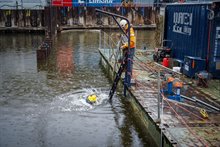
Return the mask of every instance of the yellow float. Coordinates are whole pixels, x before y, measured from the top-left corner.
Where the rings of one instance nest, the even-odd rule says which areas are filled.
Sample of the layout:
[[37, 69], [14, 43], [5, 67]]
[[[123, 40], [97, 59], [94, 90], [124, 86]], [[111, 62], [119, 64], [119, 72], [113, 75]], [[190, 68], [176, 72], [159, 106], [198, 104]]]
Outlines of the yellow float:
[[92, 104], [93, 104], [97, 102], [97, 95], [93, 94], [89, 95], [86, 99], [86, 102]]

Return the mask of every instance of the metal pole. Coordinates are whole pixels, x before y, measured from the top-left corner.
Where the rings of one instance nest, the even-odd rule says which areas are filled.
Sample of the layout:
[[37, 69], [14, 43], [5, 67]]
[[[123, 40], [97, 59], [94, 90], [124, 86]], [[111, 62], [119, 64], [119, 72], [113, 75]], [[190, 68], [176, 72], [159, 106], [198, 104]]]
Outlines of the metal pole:
[[194, 97], [195, 98], [191, 98], [183, 95], [180, 95], [181, 97], [185, 99], [193, 102], [202, 104], [217, 111], [220, 111], [220, 108], [218, 108], [205, 102]]
[[132, 71], [131, 66], [130, 51], [130, 24], [128, 20], [127, 19], [128, 27], [128, 37], [127, 35], [128, 41], [128, 54], [127, 52], [128, 56], [127, 54], [127, 60], [126, 58], [127, 63], [125, 75], [124, 88], [124, 96], [126, 96], [126, 89], [130, 87], [131, 85], [130, 81], [131, 83], [131, 69]]
[[[161, 117], [159, 118], [160, 119], [160, 129], [161, 129], [161, 140], [160, 140], [160, 147], [163, 147], [164, 145], [163, 145], [163, 106], [164, 106], [164, 101], [163, 98], [161, 99]], [[161, 83], [159, 82], [159, 83]], [[160, 74], [159, 74], [160, 75]], [[159, 81], [160, 81], [160, 80]]]
[[99, 49], [101, 49], [101, 35], [102, 37], [101, 33], [102, 33], [100, 29], [99, 36]]
[[[50, 29], [51, 35], [51, 39], [52, 37], [52, 33], [53, 35], [52, 31], [54, 31], [52, 28], [53, 19], [52, 12], [52, 0], [51, 0], [50, 7], [50, 27], [51, 31]], [[56, 25], [56, 24], [55, 23], [55, 25]]]
[[160, 97], [161, 99], [160, 90], [160, 84], [161, 86], [160, 79], [160, 69], [158, 72], [158, 121], [160, 121]]
[[21, 5], [23, 11], [23, 0], [21, 0]]
[[129, 28], [128, 29], [130, 28], [130, 24], [129, 20], [125, 17], [120, 15], [105, 11], [99, 9], [95, 9], [96, 11], [102, 13], [113, 17], [113, 19], [114, 19], [121, 30], [127, 37], [128, 39], [129, 37], [128, 36], [123, 30], [115, 18], [116, 17], [118, 17], [127, 21], [128, 25]]

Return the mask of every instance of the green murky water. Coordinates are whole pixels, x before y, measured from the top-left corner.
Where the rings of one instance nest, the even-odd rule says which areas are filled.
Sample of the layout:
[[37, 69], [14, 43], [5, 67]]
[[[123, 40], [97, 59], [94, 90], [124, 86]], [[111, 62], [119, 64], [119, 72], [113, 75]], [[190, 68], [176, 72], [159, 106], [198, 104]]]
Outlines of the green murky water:
[[[46, 62], [37, 62], [36, 55], [36, 50], [42, 41], [44, 37], [43, 35], [29, 34], [0, 34], [0, 147], [36, 147], [40, 146], [57, 147], [61, 147], [101, 146], [156, 146], [147, 132], [147, 130], [143, 130], [140, 123], [132, 114], [129, 103], [124, 100], [120, 95], [115, 95], [112, 106], [107, 102], [109, 90], [111, 86], [99, 63], [100, 57], [98, 52], [99, 42], [99, 32], [95, 31], [72, 31], [62, 33], [55, 38], [55, 44], [49, 58]], [[93, 106], [86, 104], [84, 97], [88, 94], [92, 93], [96, 92], [100, 99], [98, 104]], [[155, 45], [151, 43], [154, 37], [150, 32], [140, 32], [140, 38], [144, 39], [143, 43], [151, 42], [150, 47]]]

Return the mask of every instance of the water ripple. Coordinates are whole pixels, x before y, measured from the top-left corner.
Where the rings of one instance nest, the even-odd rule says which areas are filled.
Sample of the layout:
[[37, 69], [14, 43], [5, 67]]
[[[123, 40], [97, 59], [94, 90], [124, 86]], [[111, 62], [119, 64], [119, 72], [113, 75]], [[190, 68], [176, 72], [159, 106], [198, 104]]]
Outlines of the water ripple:
[[[95, 108], [107, 102], [108, 98], [108, 96], [107, 91], [103, 91], [99, 88], [100, 89], [92, 88], [84, 88], [86, 89], [77, 90], [70, 92], [57, 96], [51, 104], [51, 110], [57, 110], [62, 112], [75, 111], [87, 111]], [[90, 104], [86, 102], [87, 95], [88, 96], [92, 94], [96, 94], [97, 96], [97, 102], [93, 104]]]

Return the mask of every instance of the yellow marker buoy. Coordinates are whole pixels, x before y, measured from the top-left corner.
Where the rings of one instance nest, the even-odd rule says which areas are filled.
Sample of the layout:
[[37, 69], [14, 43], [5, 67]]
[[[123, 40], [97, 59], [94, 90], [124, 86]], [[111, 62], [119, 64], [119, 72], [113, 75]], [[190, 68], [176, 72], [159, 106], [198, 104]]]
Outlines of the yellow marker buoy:
[[94, 94], [90, 95], [89, 95], [86, 100], [88, 103], [92, 104], [96, 102], [97, 100], [97, 96]]

